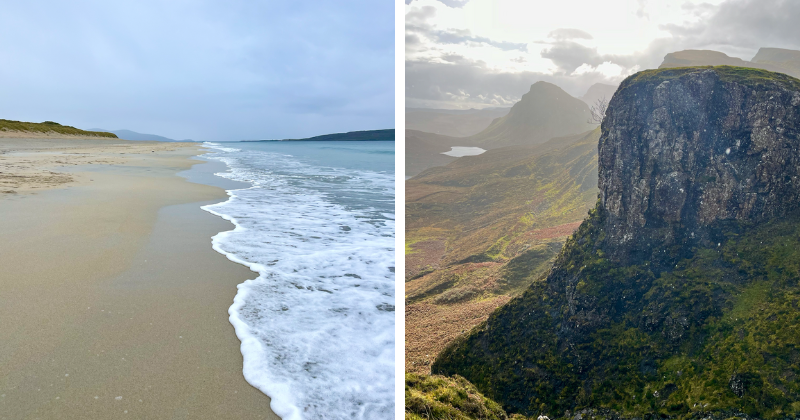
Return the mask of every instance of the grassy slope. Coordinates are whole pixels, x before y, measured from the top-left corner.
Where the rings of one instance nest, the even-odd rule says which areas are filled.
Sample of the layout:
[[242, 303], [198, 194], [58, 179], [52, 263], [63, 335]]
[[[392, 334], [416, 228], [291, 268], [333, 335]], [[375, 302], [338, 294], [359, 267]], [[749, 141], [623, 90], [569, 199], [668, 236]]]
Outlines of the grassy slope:
[[[718, 227], [727, 240], [717, 249], [697, 249], [692, 257], [679, 262], [675, 270], [655, 276], [646, 265], [616, 267], [595, 250], [603, 235], [598, 229], [603, 214], [596, 210], [567, 244], [561, 258], [584, 279], [576, 285], [579, 292], [597, 300], [598, 306], [617, 309], [611, 324], [585, 337], [570, 350], [541, 344], [560, 342], [550, 314], [561, 305], [557, 297], [539, 283], [491, 316], [488, 322], [446, 351], [434, 365], [434, 372], [463, 374], [488, 395], [522, 412], [544, 412], [552, 415], [589, 406], [611, 408], [633, 417], [647, 412], [680, 417], [704, 412], [740, 410], [750, 415], [769, 419], [800, 415], [800, 216], [753, 227], [737, 224]], [[740, 382], [740, 396], [732, 389]]]
[[597, 167], [596, 155], [599, 129], [588, 134], [558, 139], [536, 147], [515, 147], [493, 150], [476, 157], [462, 158], [443, 168], [434, 168], [407, 182], [406, 279], [407, 318], [406, 339], [406, 369], [423, 374], [428, 371], [430, 362], [450, 341], [484, 320], [490, 312], [524, 289], [547, 271], [565, 239], [576, 228], [596, 199]]
[[0, 130], [5, 131], [13, 131], [37, 133], [54, 133], [70, 135], [91, 136], [113, 138], [118, 138], [114, 133], [85, 131], [69, 126], [64, 126], [54, 122], [48, 121], [41, 123], [24, 122], [0, 119]]
[[[410, 374], [406, 374], [405, 383], [405, 399], [406, 403], [405, 414], [406, 420], [439, 419], [466, 420], [470, 419], [503, 420], [509, 418], [499, 404], [481, 395], [472, 384], [460, 377], [448, 378], [440, 376], [433, 376]], [[520, 420], [525, 419], [519, 416]]]

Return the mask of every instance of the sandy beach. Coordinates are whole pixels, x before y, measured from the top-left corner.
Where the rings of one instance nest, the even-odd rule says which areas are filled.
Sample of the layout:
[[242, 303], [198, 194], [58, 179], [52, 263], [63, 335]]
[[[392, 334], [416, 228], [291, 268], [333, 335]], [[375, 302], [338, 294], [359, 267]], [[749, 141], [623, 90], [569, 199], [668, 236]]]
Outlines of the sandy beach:
[[241, 282], [256, 275], [212, 250], [210, 239], [215, 233], [233, 228], [229, 223], [200, 209], [201, 205], [225, 200], [225, 191], [218, 187], [193, 183], [175, 174], [201, 162], [189, 159], [202, 151], [197, 144], [136, 142], [110, 139], [0, 138], [0, 331], [0, 419], [277, 419], [269, 407], [269, 398], [244, 381], [239, 343], [226, 313]]

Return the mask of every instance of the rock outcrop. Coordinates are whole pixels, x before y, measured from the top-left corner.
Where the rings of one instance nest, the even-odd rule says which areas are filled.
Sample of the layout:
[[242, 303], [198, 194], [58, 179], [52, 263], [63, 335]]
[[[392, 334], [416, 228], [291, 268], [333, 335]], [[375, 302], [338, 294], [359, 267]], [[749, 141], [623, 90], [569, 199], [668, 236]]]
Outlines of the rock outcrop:
[[759, 71], [721, 67], [664, 71], [645, 71], [625, 81], [611, 103], [604, 124], [599, 146], [599, 184], [602, 206], [607, 213], [604, 229], [607, 236], [604, 249], [616, 260], [625, 263], [646, 259], [666, 263], [685, 254], [667, 256], [669, 250], [718, 243], [709, 226], [721, 220], [741, 220], [759, 222], [794, 211], [800, 204], [800, 81], [778, 74]]
[[599, 143], [599, 199], [596, 207], [565, 245], [548, 275], [440, 354], [432, 366], [433, 374], [460, 374], [511, 412], [560, 417], [587, 408], [611, 408], [623, 419], [653, 415], [684, 418], [741, 415], [770, 419], [800, 416], [800, 238], [800, 80], [755, 68], [721, 67], [664, 69], [639, 72], [624, 81], [610, 102]]

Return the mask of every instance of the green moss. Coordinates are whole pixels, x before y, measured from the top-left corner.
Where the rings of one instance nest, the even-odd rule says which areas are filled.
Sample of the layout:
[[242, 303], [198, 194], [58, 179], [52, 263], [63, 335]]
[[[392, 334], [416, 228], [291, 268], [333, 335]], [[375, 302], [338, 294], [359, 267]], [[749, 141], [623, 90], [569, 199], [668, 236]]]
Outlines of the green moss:
[[406, 372], [405, 383], [405, 419], [446, 419], [459, 420], [476, 419], [497, 420], [506, 419], [507, 415], [500, 405], [479, 393], [472, 384], [461, 377], [450, 378], [439, 376], [420, 375]]
[[526, 292], [494, 313], [487, 322], [446, 349], [431, 367], [434, 373], [463, 375], [489, 397], [501, 402], [508, 411], [557, 417], [567, 410], [596, 407], [616, 410], [629, 418], [650, 414], [681, 418], [709, 412], [728, 413], [738, 411], [768, 420], [800, 415], [800, 307], [800, 215], [755, 226], [728, 224], [716, 226], [726, 239], [720, 247], [697, 248], [670, 270], [654, 274], [646, 262], [622, 268], [607, 260], [602, 252], [604, 215], [600, 205], [566, 243], [547, 282], [535, 282]]
[[116, 134], [104, 132], [96, 132], [81, 130], [74, 127], [62, 125], [51, 121], [47, 121], [40, 123], [23, 122], [10, 120], [0, 119], [0, 131], [16, 131], [40, 133], [46, 133], [53, 132], [61, 134], [91, 136], [113, 138], [117, 138]]
[[627, 78], [621, 85], [620, 90], [633, 84], [646, 83], [659, 83], [666, 80], [676, 79], [686, 74], [698, 71], [698, 69], [713, 69], [718, 75], [721, 81], [728, 82], [734, 82], [750, 86], [778, 83], [783, 84], [788, 88], [796, 90], [800, 89], [800, 80], [782, 73], [778, 73], [760, 69], [731, 66], [698, 66], [694, 67], [680, 67], [645, 70], [637, 73]]

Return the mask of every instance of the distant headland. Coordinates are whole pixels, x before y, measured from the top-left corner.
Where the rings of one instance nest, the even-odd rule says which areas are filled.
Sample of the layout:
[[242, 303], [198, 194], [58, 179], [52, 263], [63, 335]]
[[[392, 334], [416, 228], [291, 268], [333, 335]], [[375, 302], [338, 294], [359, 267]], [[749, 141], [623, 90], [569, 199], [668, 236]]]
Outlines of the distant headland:
[[294, 139], [255, 140], [242, 140], [245, 141], [394, 141], [395, 137], [395, 129], [384, 129], [380, 130], [374, 130], [358, 131], [343, 133], [339, 133], [323, 135], [308, 138]]

